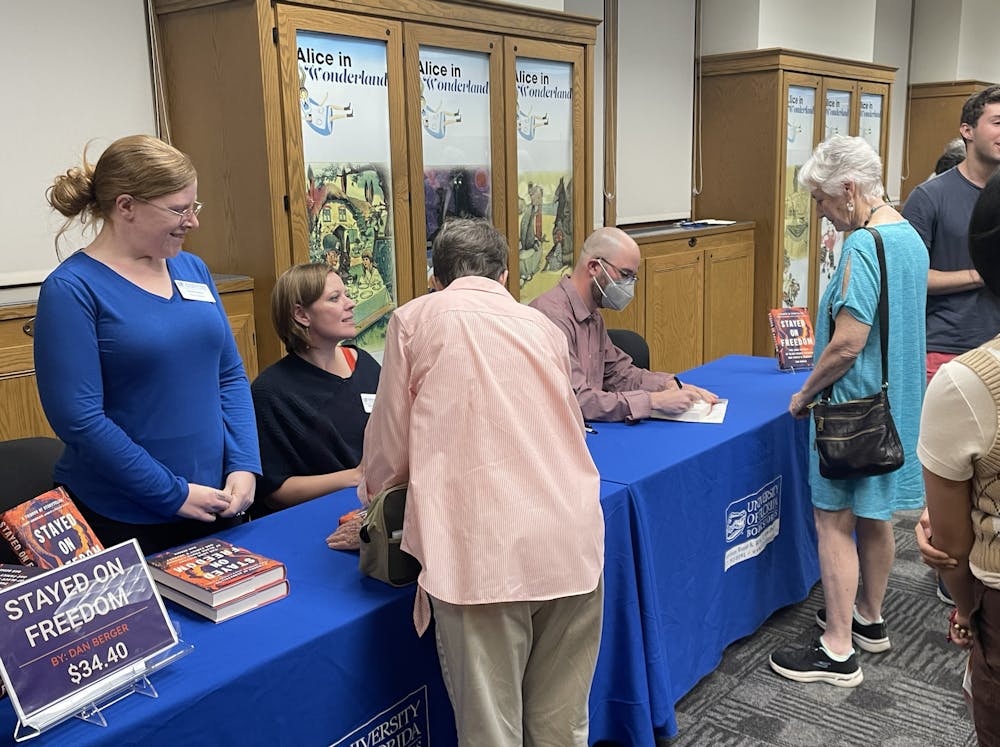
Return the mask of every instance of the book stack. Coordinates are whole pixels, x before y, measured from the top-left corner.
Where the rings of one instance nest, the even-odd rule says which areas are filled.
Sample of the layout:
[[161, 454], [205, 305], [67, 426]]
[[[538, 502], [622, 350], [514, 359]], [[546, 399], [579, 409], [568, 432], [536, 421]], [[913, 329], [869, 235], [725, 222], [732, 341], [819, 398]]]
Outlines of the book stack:
[[806, 370], [812, 368], [815, 342], [812, 323], [807, 309], [803, 307], [787, 307], [769, 310], [769, 323], [780, 370], [785, 371]]
[[218, 623], [282, 598], [288, 594], [289, 588], [284, 564], [217, 538], [206, 538], [189, 544], [150, 556], [147, 560], [152, 576], [162, 597]]
[[0, 534], [10, 545], [21, 564], [48, 570], [104, 550], [103, 546], [64, 489], [59, 487], [22, 503], [0, 514]]

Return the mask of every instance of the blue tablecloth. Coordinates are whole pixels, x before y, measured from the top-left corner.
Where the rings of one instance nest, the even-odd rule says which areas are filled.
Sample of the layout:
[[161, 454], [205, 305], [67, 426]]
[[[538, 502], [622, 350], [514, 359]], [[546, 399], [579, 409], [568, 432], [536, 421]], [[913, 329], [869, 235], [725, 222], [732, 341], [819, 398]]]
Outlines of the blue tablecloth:
[[[193, 652], [150, 677], [160, 696], [155, 701], [135, 694], [106, 710], [107, 729], [73, 719], [31, 742], [38, 745], [178, 747], [189, 745], [286, 745], [293, 747], [330, 745], [357, 731], [339, 745], [349, 747], [379, 724], [378, 716], [400, 702], [416, 703], [427, 715], [418, 723], [433, 736], [419, 745], [447, 746], [456, 744], [452, 711], [441, 679], [432, 630], [418, 639], [412, 621], [414, 587], [395, 589], [358, 574], [356, 553], [330, 551], [323, 542], [341, 515], [358, 506], [355, 489], [348, 489], [220, 534], [232, 542], [286, 562], [291, 592], [287, 598], [217, 625], [171, 603], [166, 604], [184, 640], [195, 645]], [[629, 604], [607, 616], [602, 658], [616, 663], [616, 692], [645, 691], [642, 649], [610, 655], [606, 647], [632, 640], [638, 629], [630, 538], [621, 535], [609, 551], [619, 558], [609, 576], [614, 589], [607, 604]], [[626, 531], [631, 524], [617, 513], [628, 508], [627, 488], [616, 483], [602, 482], [602, 501], [609, 504], [610, 528]], [[10, 743], [16, 718], [8, 698], [0, 702], [0, 744]], [[388, 738], [362, 743], [375, 747], [394, 743]], [[627, 715], [641, 720], [645, 707]], [[609, 717], [623, 715], [611, 707]]]
[[[416, 702], [427, 715], [418, 723], [433, 734], [433, 744], [454, 745], [453, 715], [440, 675], [433, 635], [417, 638], [412, 621], [413, 588], [398, 590], [359, 575], [356, 553], [330, 551], [324, 541], [342, 514], [358, 506], [355, 490], [346, 490], [220, 534], [228, 540], [286, 563], [291, 592], [287, 598], [217, 625], [168, 602], [167, 609], [180, 625], [180, 636], [195, 647], [193, 652], [150, 677], [160, 696], [155, 700], [134, 694], [106, 710], [107, 729], [73, 719], [31, 742], [38, 745], [84, 745], [156, 747], [278, 745], [293, 747], [331, 745], [372, 720], [401, 700]], [[0, 743], [9, 739], [16, 719], [8, 698], [0, 703]]]
[[[605, 607], [604, 630], [591, 697], [591, 742], [606, 738], [631, 747], [652, 747], [655, 735], [676, 734], [674, 704], [718, 664], [725, 646], [756, 629], [772, 611], [804, 598], [819, 576], [806, 477], [807, 425], [786, 415], [787, 400], [802, 383], [802, 375], [778, 374], [773, 360], [730, 356], [684, 375], [730, 400], [726, 422], [720, 426], [647, 421], [635, 426], [600, 423], [587, 442], [603, 477], [601, 490], [606, 526]], [[130, 697], [107, 710], [108, 729], [73, 721], [33, 741], [38, 745], [177, 746], [191, 744], [236, 745], [353, 745], [401, 702], [419, 704], [431, 745], [446, 747], [455, 743], [452, 713], [441, 679], [432, 633], [417, 639], [412, 623], [413, 589], [394, 589], [358, 575], [356, 554], [329, 551], [323, 541], [341, 514], [357, 506], [354, 490], [346, 490], [224, 533], [225, 538], [286, 562], [291, 588], [290, 597], [217, 626], [169, 603], [183, 639], [196, 645], [193, 653], [152, 676], [160, 698]], [[749, 499], [762, 490], [781, 504], [774, 538], [751, 554]], [[13, 731], [14, 714], [8, 700], [0, 703], [0, 744]]]
[[[636, 425], [597, 423], [587, 442], [603, 479], [628, 485], [627, 495], [604, 500], [608, 535], [606, 556], [607, 632], [591, 697], [591, 740], [609, 739], [636, 746], [654, 745], [654, 737], [677, 734], [673, 705], [718, 664], [726, 645], [753, 632], [773, 611], [804, 598], [820, 576], [807, 478], [808, 423], [787, 415], [789, 396], [800, 388], [806, 375], [780, 373], [772, 359], [730, 356], [685, 373], [682, 378], [730, 399], [726, 419], [721, 425], [644, 421]], [[629, 626], [621, 626], [619, 604], [627, 610]], [[776, 533], [768, 543], [760, 538], [765, 531]], [[616, 670], [619, 662], [626, 668], [624, 680]], [[634, 659], [643, 656], [644, 673]]]

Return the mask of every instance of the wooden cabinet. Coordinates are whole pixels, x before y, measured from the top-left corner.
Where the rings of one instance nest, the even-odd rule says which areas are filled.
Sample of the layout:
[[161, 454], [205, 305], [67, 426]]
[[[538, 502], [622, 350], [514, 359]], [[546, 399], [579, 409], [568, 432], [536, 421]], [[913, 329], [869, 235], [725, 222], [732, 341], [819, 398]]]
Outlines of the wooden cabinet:
[[[263, 367], [279, 359], [282, 350], [267, 313], [274, 280], [292, 264], [323, 260], [335, 267], [358, 302], [359, 345], [380, 351], [391, 309], [428, 290], [429, 242], [443, 221], [453, 215], [486, 217], [507, 235], [512, 248], [508, 287], [525, 302], [556, 283], [593, 223], [593, 104], [596, 19], [523, 6], [461, 0], [154, 0], [165, 119], [171, 142], [191, 156], [199, 171], [199, 198], [207, 205], [192, 247], [214, 271], [246, 274], [254, 278], [258, 353]], [[371, 255], [382, 279], [374, 288], [360, 278], [364, 254]]]
[[650, 365], [652, 370], [675, 372], [699, 365], [703, 362], [704, 342], [704, 296], [705, 276], [703, 251], [698, 250], [672, 252], [644, 260], [643, 279], [646, 286], [645, 322], [646, 338], [650, 346]]
[[966, 80], [962, 81], [914, 84], [909, 87], [909, 113], [905, 134], [904, 153], [908, 176], [902, 181], [900, 198], [903, 203], [914, 188], [929, 177], [948, 143], [959, 135], [962, 108], [968, 98], [993, 84], [981, 81]]
[[[45, 417], [39, 398], [34, 370], [32, 330], [38, 287], [0, 289], [0, 440], [54, 435]], [[253, 281], [248, 278], [235, 276], [215, 276], [215, 281], [228, 316], [248, 377], [252, 381], [258, 373], [254, 314]]]
[[727, 354], [752, 354], [751, 317], [754, 269], [754, 243], [753, 224], [744, 222], [729, 226], [697, 229], [655, 229], [630, 231], [640, 247], [642, 257], [635, 301], [622, 312], [602, 311], [609, 327], [634, 329], [645, 337], [650, 347], [650, 366], [653, 370], [673, 372], [686, 370]]
[[767, 49], [750, 52], [708, 56], [700, 62], [702, 110], [698, 148], [702, 183], [693, 205], [696, 218], [732, 218], [755, 221], [755, 289], [751, 319], [755, 355], [774, 354], [767, 319], [768, 309], [784, 306], [806, 306], [813, 311], [839, 259], [843, 237], [817, 215], [809, 192], [797, 184], [798, 173], [817, 143], [836, 133], [862, 136], [877, 152], [884, 153], [887, 147], [889, 99], [895, 68], [779, 49]]

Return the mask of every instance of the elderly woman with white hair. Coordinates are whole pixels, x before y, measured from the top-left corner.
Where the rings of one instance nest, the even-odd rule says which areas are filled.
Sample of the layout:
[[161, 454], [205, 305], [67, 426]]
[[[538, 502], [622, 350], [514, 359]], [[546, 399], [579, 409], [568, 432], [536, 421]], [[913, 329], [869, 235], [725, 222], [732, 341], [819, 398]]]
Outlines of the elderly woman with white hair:
[[869, 397], [879, 391], [882, 381], [879, 305], [881, 274], [874, 235], [863, 227], [876, 229], [883, 241], [888, 292], [888, 398], [905, 457], [903, 467], [883, 475], [833, 481], [820, 475], [817, 451], [810, 450], [810, 480], [825, 606], [817, 612], [816, 623], [825, 631], [812, 644], [775, 652], [770, 658], [771, 667], [782, 676], [800, 682], [824, 682], [843, 687], [855, 687], [864, 679], [852, 643], [867, 652], [880, 653], [891, 647], [881, 609], [895, 550], [891, 519], [895, 511], [923, 506], [921, 467], [916, 455], [920, 408], [923, 394], [925, 345], [924, 324], [928, 254], [917, 232], [885, 199], [882, 184], [882, 164], [877, 154], [862, 138], [836, 135], [821, 143], [799, 173], [799, 183], [810, 190], [818, 211], [840, 231], [852, 231], [844, 244], [840, 261], [816, 311], [816, 365], [800, 391], [792, 396], [788, 411], [797, 418], [807, 417], [809, 404], [829, 386], [833, 403]]

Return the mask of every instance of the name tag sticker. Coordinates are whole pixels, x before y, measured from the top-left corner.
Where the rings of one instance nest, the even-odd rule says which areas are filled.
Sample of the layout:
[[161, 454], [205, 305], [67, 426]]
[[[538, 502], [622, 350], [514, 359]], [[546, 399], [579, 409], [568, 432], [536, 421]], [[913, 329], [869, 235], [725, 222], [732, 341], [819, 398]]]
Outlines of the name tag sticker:
[[187, 300], [208, 302], [215, 303], [215, 298], [208, 286], [204, 283], [175, 279], [174, 282], [182, 297]]
[[376, 394], [361, 393], [361, 398], [362, 404], [365, 412], [371, 414], [375, 400]]

